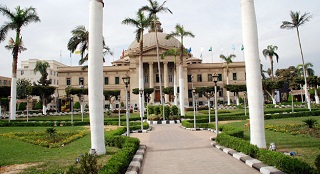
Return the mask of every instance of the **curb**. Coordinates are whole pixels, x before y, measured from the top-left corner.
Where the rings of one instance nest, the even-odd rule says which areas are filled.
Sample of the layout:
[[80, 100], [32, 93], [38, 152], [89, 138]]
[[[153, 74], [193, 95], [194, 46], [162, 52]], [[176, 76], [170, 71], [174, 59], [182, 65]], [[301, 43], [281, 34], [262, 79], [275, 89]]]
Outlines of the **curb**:
[[166, 120], [164, 121], [148, 121], [149, 124], [178, 124], [182, 122], [179, 120]]
[[138, 174], [142, 164], [143, 159], [147, 146], [145, 145], [140, 145], [140, 146], [128, 167], [126, 173], [124, 174]]
[[149, 133], [147, 132], [152, 130], [152, 128], [150, 125], [148, 129], [140, 130], [131, 130], [130, 133]]
[[187, 130], [196, 131], [200, 131], [205, 130], [210, 131], [215, 133], [216, 131], [214, 129], [208, 128], [195, 128], [197, 129], [193, 128], [187, 128], [183, 126], [180, 127]]
[[[285, 174], [285, 173], [271, 166], [269, 166], [265, 164], [260, 161], [249, 156], [240, 152], [235, 151], [235, 150], [218, 145], [214, 140], [211, 144], [213, 146], [222, 151], [239, 160], [251, 167], [257, 170], [261, 173], [266, 174]], [[211, 140], [213, 139], [211, 138], [210, 138]]]

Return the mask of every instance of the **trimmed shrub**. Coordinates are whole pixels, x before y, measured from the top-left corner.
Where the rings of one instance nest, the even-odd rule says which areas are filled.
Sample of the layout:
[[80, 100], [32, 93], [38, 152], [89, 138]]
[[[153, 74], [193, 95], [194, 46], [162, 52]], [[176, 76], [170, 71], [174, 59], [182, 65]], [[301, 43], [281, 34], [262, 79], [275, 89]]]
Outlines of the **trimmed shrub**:
[[80, 109], [80, 103], [79, 102], [75, 102], [73, 107], [75, 108], [73, 109]]
[[21, 102], [21, 104], [20, 102], [17, 109], [20, 111], [26, 110], [26, 103], [25, 102]]
[[35, 106], [35, 109], [39, 110], [42, 109], [42, 103], [39, 102], [41, 101], [38, 101]]
[[178, 115], [178, 111], [179, 111], [178, 107], [175, 105], [174, 105], [171, 107], [172, 115]]
[[155, 114], [154, 111], [154, 106], [152, 105], [148, 105], [148, 113], [151, 114]]
[[164, 106], [164, 115], [166, 120], [168, 120], [169, 117], [171, 113], [171, 109], [170, 106]]
[[159, 115], [161, 112], [160, 107], [161, 109], [161, 105], [157, 105], [155, 106], [154, 107], [154, 113], [155, 115]]

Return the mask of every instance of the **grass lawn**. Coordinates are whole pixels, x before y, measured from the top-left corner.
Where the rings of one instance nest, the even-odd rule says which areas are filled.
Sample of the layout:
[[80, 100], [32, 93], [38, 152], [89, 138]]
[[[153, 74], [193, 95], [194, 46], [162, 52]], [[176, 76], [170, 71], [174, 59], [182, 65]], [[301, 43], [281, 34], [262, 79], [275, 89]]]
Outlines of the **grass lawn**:
[[[37, 145], [35, 145], [17, 140], [7, 138], [0, 136], [0, 166], [3, 166], [16, 164], [39, 163], [37, 166], [29, 168], [26, 172], [35, 173], [35, 171], [42, 170], [41, 174], [42, 173], [57, 173], [62, 172], [68, 168], [71, 165], [75, 163], [75, 159], [81, 154], [87, 153], [89, 150], [91, 145], [90, 138], [89, 130], [87, 128], [79, 126], [72, 127], [56, 127], [57, 131], [67, 132], [79, 130], [84, 130], [88, 131], [88, 135], [85, 136], [62, 147], [58, 148], [48, 148]], [[0, 133], [17, 132], [45, 132], [47, 127], [0, 127]], [[106, 155], [100, 156], [98, 160], [100, 164], [104, 164], [118, 149], [113, 147], [107, 147], [107, 151]]]
[[[275, 142], [277, 146], [277, 151], [283, 152], [287, 152], [294, 151], [298, 155], [294, 158], [299, 158], [313, 166], [317, 155], [320, 154], [320, 138], [313, 138], [308, 135], [304, 134], [292, 135], [289, 133], [278, 132], [267, 130], [265, 130], [267, 144], [268, 146], [271, 142]], [[281, 119], [265, 120], [265, 125], [278, 125], [299, 124], [304, 124], [301, 120], [310, 119], [316, 119], [320, 124], [320, 116], [315, 117], [309, 117], [289, 118]], [[244, 124], [248, 121], [243, 121], [239, 122], [227, 123], [229, 125], [243, 129]], [[245, 134], [246, 139], [249, 140], [250, 134], [246, 129]], [[319, 128], [319, 123], [317, 127]]]

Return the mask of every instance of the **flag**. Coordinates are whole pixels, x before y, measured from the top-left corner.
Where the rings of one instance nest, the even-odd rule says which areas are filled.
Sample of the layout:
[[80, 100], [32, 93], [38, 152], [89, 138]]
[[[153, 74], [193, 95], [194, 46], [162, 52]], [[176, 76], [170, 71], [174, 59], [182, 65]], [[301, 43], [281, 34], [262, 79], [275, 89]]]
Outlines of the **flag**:
[[244, 49], [244, 47], [242, 43], [241, 51], [245, 50]]
[[202, 54], [204, 49], [202, 46], [200, 49], [201, 55], [200, 53], [200, 58], [202, 58]]
[[70, 59], [72, 56], [72, 52], [70, 50]]
[[122, 57], [124, 57], [124, 49], [122, 52]]
[[212, 51], [212, 45], [209, 49], [209, 51]]
[[80, 50], [76, 50], [75, 49], [74, 54], [80, 54], [82, 52]]
[[187, 50], [188, 52], [189, 54], [192, 50], [191, 49], [191, 47]]

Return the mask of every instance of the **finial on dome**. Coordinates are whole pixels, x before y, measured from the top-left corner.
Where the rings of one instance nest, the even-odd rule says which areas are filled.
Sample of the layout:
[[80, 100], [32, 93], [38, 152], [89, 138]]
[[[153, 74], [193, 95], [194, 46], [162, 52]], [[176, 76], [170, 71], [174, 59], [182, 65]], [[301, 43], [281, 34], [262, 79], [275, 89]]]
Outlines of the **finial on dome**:
[[150, 27], [149, 32], [155, 32], [155, 27], [153, 26], [156, 26], [157, 30], [157, 32], [163, 32], [163, 28], [161, 28], [161, 24], [162, 25], [160, 21], [157, 20], [154, 25], [154, 22], [152, 22]]

